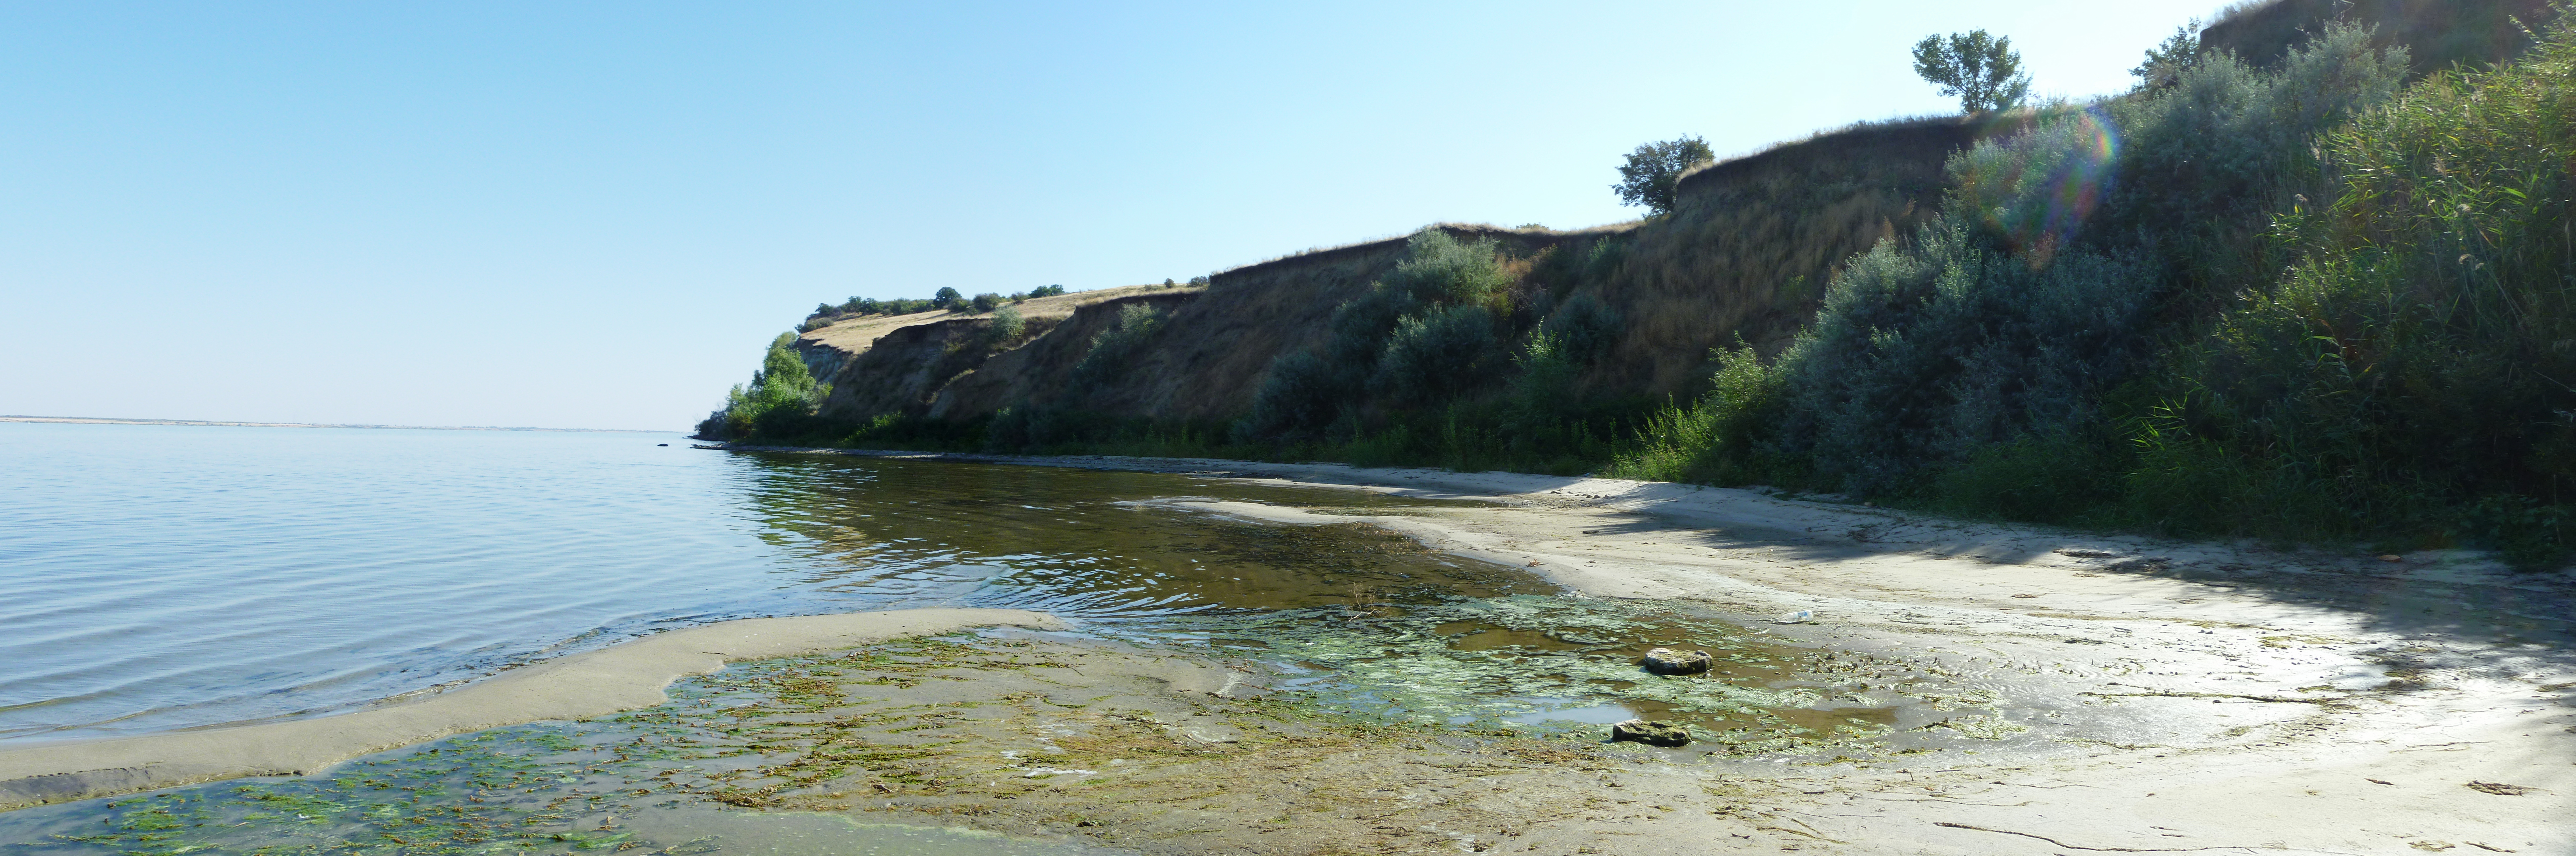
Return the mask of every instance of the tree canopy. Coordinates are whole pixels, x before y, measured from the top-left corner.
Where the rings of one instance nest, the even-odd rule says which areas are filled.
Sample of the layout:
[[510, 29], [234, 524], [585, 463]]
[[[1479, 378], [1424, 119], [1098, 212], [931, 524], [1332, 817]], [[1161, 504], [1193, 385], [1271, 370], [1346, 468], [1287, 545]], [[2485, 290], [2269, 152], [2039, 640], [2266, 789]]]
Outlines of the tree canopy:
[[1611, 186], [1625, 204], [1647, 207], [1654, 216], [1670, 213], [1676, 205], [1676, 185], [1682, 173], [1694, 166], [1714, 160], [1714, 154], [1702, 138], [1686, 136], [1672, 140], [1642, 144], [1626, 157], [1626, 162], [1618, 169], [1623, 179]]
[[1940, 95], [1961, 98], [1963, 112], [1972, 113], [2016, 107], [2028, 97], [2030, 78], [2021, 71], [2021, 57], [2011, 49], [2010, 39], [1994, 37], [1981, 29], [1961, 34], [1927, 36], [1914, 47], [1915, 69], [1922, 78], [1938, 86]]

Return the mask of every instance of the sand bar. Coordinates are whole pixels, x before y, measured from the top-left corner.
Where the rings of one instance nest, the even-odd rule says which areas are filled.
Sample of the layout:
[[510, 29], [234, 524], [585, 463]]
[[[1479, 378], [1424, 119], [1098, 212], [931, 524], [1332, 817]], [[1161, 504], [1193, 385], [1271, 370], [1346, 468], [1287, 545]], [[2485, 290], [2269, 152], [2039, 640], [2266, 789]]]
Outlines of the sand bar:
[[1000, 625], [1060, 630], [1062, 623], [1045, 614], [1018, 610], [941, 608], [730, 621], [655, 634], [593, 652], [547, 661], [433, 695], [339, 715], [123, 738], [0, 749], [0, 810], [248, 776], [308, 774], [352, 757], [474, 731], [543, 720], [589, 718], [665, 702], [665, 688], [681, 677], [710, 673], [733, 661], [764, 659], [852, 647], [880, 640]]

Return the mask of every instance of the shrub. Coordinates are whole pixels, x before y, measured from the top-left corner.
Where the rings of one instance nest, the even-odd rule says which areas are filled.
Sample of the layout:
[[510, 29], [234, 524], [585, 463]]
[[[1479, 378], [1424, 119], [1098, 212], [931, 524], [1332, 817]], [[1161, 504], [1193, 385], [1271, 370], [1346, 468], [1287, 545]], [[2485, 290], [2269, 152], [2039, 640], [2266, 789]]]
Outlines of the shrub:
[[1025, 332], [1026, 326], [1023, 314], [1014, 306], [1004, 305], [995, 310], [989, 324], [979, 333], [979, 346], [984, 350], [995, 350], [1016, 343]]
[[2223, 300], [2250, 283], [2272, 281], [2289, 261], [2282, 246], [2265, 240], [2269, 218], [2292, 207], [2299, 196], [2323, 197], [2332, 194], [2314, 154], [2320, 136], [2362, 110], [2392, 98], [2406, 71], [2405, 49], [2372, 50], [2369, 31], [2337, 23], [2293, 51], [2277, 71], [2256, 71], [2224, 55], [2214, 55], [2178, 73], [2175, 85], [2108, 103], [2108, 115], [2118, 133], [2116, 164], [2099, 191], [2100, 209], [2085, 228], [2099, 245], [2143, 252], [2170, 288], [2195, 303]]
[[1622, 320], [1617, 312], [1596, 296], [1586, 293], [1569, 299], [1548, 316], [1541, 326], [1545, 334], [1555, 339], [1565, 358], [1577, 364], [1588, 364], [1597, 360], [1616, 343], [1623, 329]]
[[1121, 306], [1116, 322], [1094, 336], [1091, 348], [1073, 370], [1072, 379], [1085, 389], [1110, 383], [1124, 373], [1133, 357], [1162, 329], [1168, 318], [1167, 313], [1159, 308], [1138, 304]]
[[1882, 494], [1902, 487], [1919, 467], [1960, 461], [1978, 445], [2010, 440], [2025, 431], [2080, 422], [2093, 414], [2097, 391], [2121, 379], [2145, 340], [2135, 334], [2152, 282], [2128, 261], [2087, 251], [2064, 251], [2040, 269], [1986, 246], [1962, 223], [1939, 217], [1922, 228], [1910, 247], [1887, 242], [1854, 259], [1829, 291], [1814, 326], [1783, 354], [1779, 367], [1789, 383], [1783, 449], [1813, 459], [1814, 471], [1829, 484], [1859, 494]]
[[[2429, 508], [2477, 504], [2456, 521], [2458, 531], [2527, 564], [2545, 561], [2570, 544], [2551, 512], [2576, 484], [2576, 420], [2564, 403], [2576, 368], [2576, 284], [2570, 281], [2570, 198], [2576, 196], [2576, 174], [2564, 156], [2576, 138], [2576, 22], [2561, 22], [2519, 63], [2490, 73], [2437, 73], [2326, 140], [2321, 165], [2339, 180], [2328, 204], [2295, 206], [2273, 222], [2273, 245], [2298, 259], [2273, 287], [2248, 291], [2199, 339], [2169, 358], [2160, 386], [2163, 418], [2140, 436], [2141, 448], [2185, 472], [2243, 472], [2255, 484], [2303, 484], [2323, 505], [2306, 525], [2320, 534], [2363, 534], [2439, 526]], [[2242, 521], [2221, 519], [2206, 524], [2228, 532]]]
[[1236, 442], [1314, 436], [1337, 418], [1347, 387], [1330, 361], [1311, 351], [1293, 351], [1274, 359], [1247, 415], [1235, 425], [1232, 434]]
[[1005, 299], [1000, 295], [995, 293], [983, 293], [975, 296], [972, 300], [972, 308], [978, 312], [990, 312], [1002, 305]]
[[1491, 293], [1508, 286], [1511, 278], [1502, 266], [1491, 241], [1460, 242], [1446, 232], [1437, 228], [1420, 231], [1409, 239], [1406, 256], [1383, 283], [1416, 302], [1460, 304], [1478, 302]]
[[1686, 409], [1668, 405], [1649, 415], [1631, 448], [1618, 454], [1603, 474], [1624, 478], [1733, 484], [1786, 480], [1800, 475], [1800, 469], [1773, 451], [1786, 380], [1779, 367], [1764, 365], [1752, 348], [1740, 345], [1735, 349], [1719, 349], [1712, 354], [1717, 364], [1710, 391]]
[[737, 385], [730, 390], [725, 404], [698, 425], [698, 436], [708, 439], [748, 440], [799, 434], [829, 390], [829, 385], [817, 382], [793, 346], [797, 336], [784, 332], [773, 340], [749, 386]]
[[1377, 381], [1396, 394], [1423, 403], [1444, 401], [1475, 385], [1494, 363], [1499, 351], [1493, 315], [1480, 304], [1465, 304], [1442, 307], [1400, 319], [1388, 338], [1377, 369]]
[[1510, 383], [1510, 421], [1519, 432], [1525, 434], [1538, 432], [1580, 411], [1573, 386], [1579, 359], [1569, 353], [1562, 336], [1543, 329], [1532, 334], [1514, 359], [1519, 372]]
[[1061, 285], [1055, 285], [1051, 284], [1033, 289], [1029, 292], [1029, 296], [1034, 298], [1064, 295], [1067, 290]]
[[1961, 463], [1938, 474], [1935, 506], [1947, 513], [2057, 524], [2076, 523], [2121, 494], [2126, 461], [2099, 441], [2069, 428], [2042, 434], [2028, 434], [2007, 442], [1971, 450]]
[[1630, 240], [1622, 237], [1596, 239], [1588, 248], [1581, 264], [1582, 275], [1585, 279], [1596, 282], [1608, 280], [1618, 274], [1625, 264]]

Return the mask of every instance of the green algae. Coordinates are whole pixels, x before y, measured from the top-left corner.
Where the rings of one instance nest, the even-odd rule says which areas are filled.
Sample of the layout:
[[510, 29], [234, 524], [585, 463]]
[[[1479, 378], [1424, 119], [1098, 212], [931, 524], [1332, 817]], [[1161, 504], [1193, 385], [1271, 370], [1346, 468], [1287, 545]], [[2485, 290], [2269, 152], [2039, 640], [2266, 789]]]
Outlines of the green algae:
[[612, 830], [576, 830], [564, 809], [595, 810], [614, 801], [600, 784], [599, 769], [617, 756], [584, 741], [586, 728], [560, 725], [493, 730], [449, 739], [398, 756], [357, 760], [322, 778], [279, 779], [186, 788], [99, 803], [95, 822], [16, 846], [40, 852], [109, 852], [142, 856], [190, 854], [251, 854], [255, 856], [321, 856], [325, 854], [463, 854], [568, 852], [617, 848], [629, 838]]
[[1820, 695], [1808, 688], [1761, 688], [1703, 676], [1652, 676], [1635, 663], [1647, 648], [1659, 645], [1711, 652], [1740, 670], [1777, 670], [1779, 657], [1727, 624], [1654, 606], [1553, 596], [1508, 596], [1504, 598], [1445, 598], [1365, 608], [1292, 608], [1258, 616], [1224, 616], [1224, 646], [1238, 655], [1270, 657], [1316, 671], [1314, 678], [1291, 678], [1287, 685], [1317, 706], [1360, 717], [1463, 727], [1525, 725], [1551, 731], [1593, 726], [1551, 716], [1551, 712], [1610, 704], [1629, 704], [1700, 719], [1758, 719], [1774, 709], [1815, 704]]

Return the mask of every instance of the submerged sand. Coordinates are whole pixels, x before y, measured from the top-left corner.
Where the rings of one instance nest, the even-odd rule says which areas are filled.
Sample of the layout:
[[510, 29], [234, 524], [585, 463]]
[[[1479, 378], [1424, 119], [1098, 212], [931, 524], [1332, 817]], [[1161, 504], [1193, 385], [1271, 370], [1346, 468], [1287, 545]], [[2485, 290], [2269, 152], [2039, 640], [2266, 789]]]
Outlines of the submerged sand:
[[[1174, 504], [1210, 513], [1287, 524], [1371, 522], [1464, 557], [1529, 569], [1591, 597], [1671, 599], [1736, 616], [1785, 640], [1902, 659], [1980, 681], [2011, 701], [2029, 734], [1991, 748], [1908, 758], [1786, 756], [1747, 762], [1625, 763], [1588, 781], [1522, 772], [1479, 785], [1482, 767], [1432, 763], [1407, 787], [1343, 790], [1356, 805], [1399, 797], [1415, 805], [1483, 806], [1484, 826], [1442, 827], [1510, 852], [1703, 853], [1717, 845], [1862, 853], [2264, 852], [2269, 853], [2576, 852], [2576, 583], [2565, 573], [2517, 574], [2470, 550], [2378, 556], [2105, 535], [1957, 520], [1749, 491], [1604, 479], [1212, 461], [1088, 458], [978, 460], [1177, 472], [1494, 502], [1491, 508], [1410, 509], [1385, 515], [1214, 502]], [[1766, 618], [1814, 609], [1811, 622], [1773, 625]], [[1302, 761], [1282, 768], [1313, 777], [1328, 768]]]
[[665, 688], [680, 677], [710, 673], [733, 661], [766, 659], [849, 647], [887, 639], [998, 625], [1051, 628], [1063, 625], [1044, 613], [992, 609], [922, 609], [804, 617], [747, 619], [663, 632], [597, 651], [548, 661], [434, 695], [340, 715], [133, 737], [0, 750], [0, 810], [246, 776], [307, 774], [349, 758], [462, 733], [544, 720], [588, 718], [663, 703]]

